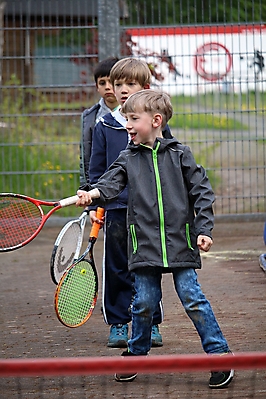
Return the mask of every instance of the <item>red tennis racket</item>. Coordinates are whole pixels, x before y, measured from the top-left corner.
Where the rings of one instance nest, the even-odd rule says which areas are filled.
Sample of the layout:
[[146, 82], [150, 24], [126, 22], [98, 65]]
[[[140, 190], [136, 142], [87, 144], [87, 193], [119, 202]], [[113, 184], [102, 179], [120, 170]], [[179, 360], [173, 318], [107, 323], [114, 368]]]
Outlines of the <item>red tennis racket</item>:
[[[32, 198], [24, 195], [11, 193], [0, 193], [0, 252], [3, 252], [15, 250], [24, 246], [33, 240], [39, 233], [50, 216], [56, 211], [64, 207], [75, 204], [78, 199], [77, 195], [63, 199], [59, 201], [55, 202], [44, 201]], [[45, 215], [42, 206], [46, 206], [52, 208]]]

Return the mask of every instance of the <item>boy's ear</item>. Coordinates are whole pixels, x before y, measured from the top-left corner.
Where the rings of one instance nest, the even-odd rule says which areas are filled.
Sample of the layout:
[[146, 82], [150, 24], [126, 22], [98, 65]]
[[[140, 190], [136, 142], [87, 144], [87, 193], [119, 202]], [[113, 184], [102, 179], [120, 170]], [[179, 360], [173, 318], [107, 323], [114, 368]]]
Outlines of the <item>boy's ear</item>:
[[145, 84], [147, 85], [144, 85], [143, 89], [150, 89], [150, 84]]
[[162, 122], [163, 119], [161, 114], [157, 113], [153, 116], [152, 124], [153, 122], [153, 127], [156, 127], [154, 128], [161, 126]]

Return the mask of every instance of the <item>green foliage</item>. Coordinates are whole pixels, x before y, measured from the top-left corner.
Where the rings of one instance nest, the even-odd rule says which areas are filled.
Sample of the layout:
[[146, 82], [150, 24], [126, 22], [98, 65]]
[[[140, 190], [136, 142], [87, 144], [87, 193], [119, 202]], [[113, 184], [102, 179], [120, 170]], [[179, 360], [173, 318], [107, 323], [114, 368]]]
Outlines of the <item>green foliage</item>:
[[1, 104], [1, 110], [3, 115], [7, 115], [6, 120], [8, 121], [9, 115], [16, 115], [20, 113], [35, 113], [39, 111], [42, 103], [44, 103], [46, 100], [45, 96], [39, 91], [35, 89], [27, 88], [22, 87], [20, 81], [15, 74], [12, 74], [9, 81], [7, 81], [0, 91], [2, 91]]
[[[266, 2], [259, 0], [225, 0], [221, 1], [213, 0], [182, 0], [178, 1], [172, 0], [132, 0], [127, 2], [128, 12], [129, 17], [123, 20], [123, 25], [128, 26], [157, 25], [180, 25], [203, 24], [257, 23], [266, 22]], [[41, 48], [44, 47], [59, 47], [70, 48], [79, 55], [83, 54], [84, 49], [86, 54], [97, 54], [98, 50], [98, 38], [97, 29], [93, 26], [80, 26], [62, 27], [51, 34], [42, 33], [37, 35], [37, 46]], [[122, 43], [122, 54], [125, 40], [121, 37]]]
[[61, 29], [57, 29], [53, 35], [41, 34], [37, 35], [37, 45], [41, 47], [67, 47], [80, 49], [89, 42], [94, 39], [95, 31], [95, 27], [89, 27], [85, 30], [84, 27], [76, 27], [78, 28], [72, 27], [71, 28], [65, 27], [61, 27]]
[[130, 18], [129, 25], [157, 25], [161, 24], [165, 25], [176, 24], [200, 24], [205, 23], [209, 24], [222, 23], [246, 23], [261, 22], [266, 20], [266, 3], [259, 0], [224, 0], [220, 2], [216, 0], [209, 0], [205, 1], [199, 0], [182, 0], [178, 1], [170, 0], [161, 1], [147, 0], [135, 0], [129, 3], [129, 12]]

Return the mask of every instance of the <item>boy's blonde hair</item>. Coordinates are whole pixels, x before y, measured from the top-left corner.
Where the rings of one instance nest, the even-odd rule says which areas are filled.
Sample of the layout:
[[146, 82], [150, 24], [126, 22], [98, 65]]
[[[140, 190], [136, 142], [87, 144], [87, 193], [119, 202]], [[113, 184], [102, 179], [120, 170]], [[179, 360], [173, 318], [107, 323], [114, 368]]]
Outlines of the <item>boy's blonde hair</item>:
[[114, 86], [115, 79], [116, 80], [135, 81], [139, 83], [143, 88], [151, 83], [152, 76], [149, 68], [146, 62], [139, 59], [133, 58], [128, 57], [120, 60], [113, 66], [110, 72], [110, 83]]
[[124, 114], [131, 113], [146, 112], [152, 114], [159, 113], [162, 117], [162, 127], [163, 129], [173, 114], [173, 110], [169, 95], [158, 90], [146, 89], [133, 94], [129, 97], [121, 108], [121, 112]]

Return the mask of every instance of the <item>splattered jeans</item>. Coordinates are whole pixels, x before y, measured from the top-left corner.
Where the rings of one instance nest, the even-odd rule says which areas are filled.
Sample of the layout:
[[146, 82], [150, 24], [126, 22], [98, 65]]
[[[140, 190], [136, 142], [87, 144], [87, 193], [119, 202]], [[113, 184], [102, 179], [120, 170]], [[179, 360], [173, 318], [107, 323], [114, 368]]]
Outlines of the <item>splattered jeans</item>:
[[[178, 296], [187, 314], [192, 321], [200, 337], [203, 349], [207, 353], [221, 353], [228, 352], [229, 348], [227, 342], [222, 333], [209, 302], [203, 293], [197, 279], [197, 274], [195, 270], [191, 268], [179, 268], [172, 271], [175, 288]], [[161, 269], [150, 267], [133, 270], [135, 294], [132, 309], [132, 333], [128, 345], [129, 350], [136, 355], [143, 355], [148, 353], [151, 347], [151, 338], [152, 318], [156, 305], [162, 299], [161, 282], [162, 276]]]

